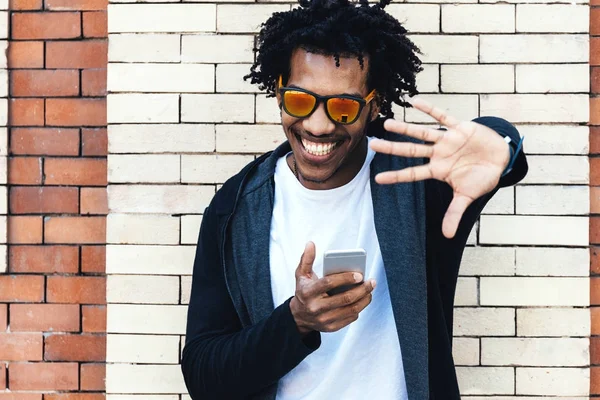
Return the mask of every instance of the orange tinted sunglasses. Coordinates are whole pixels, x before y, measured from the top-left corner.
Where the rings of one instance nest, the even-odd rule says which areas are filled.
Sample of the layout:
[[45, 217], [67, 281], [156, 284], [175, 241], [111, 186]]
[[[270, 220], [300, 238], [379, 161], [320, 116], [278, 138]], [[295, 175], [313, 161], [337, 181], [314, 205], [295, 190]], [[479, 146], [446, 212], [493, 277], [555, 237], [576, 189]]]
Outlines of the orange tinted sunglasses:
[[373, 90], [364, 98], [344, 94], [340, 95], [322, 96], [302, 88], [286, 87], [282, 87], [282, 76], [279, 76], [278, 89], [281, 94], [282, 102], [281, 106], [290, 117], [303, 118], [310, 116], [317, 108], [320, 102], [324, 102], [326, 113], [329, 119], [335, 123], [347, 125], [355, 122], [360, 115], [364, 107], [372, 101], [375, 97], [375, 90]]

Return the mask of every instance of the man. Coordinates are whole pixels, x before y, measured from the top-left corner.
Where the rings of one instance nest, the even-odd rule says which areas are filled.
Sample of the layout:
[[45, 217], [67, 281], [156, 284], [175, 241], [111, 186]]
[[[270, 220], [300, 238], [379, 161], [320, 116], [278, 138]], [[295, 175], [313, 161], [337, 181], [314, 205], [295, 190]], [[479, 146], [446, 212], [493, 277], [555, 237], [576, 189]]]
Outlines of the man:
[[[416, 47], [407, 38], [405, 29], [383, 10], [388, 0], [373, 6], [349, 3], [345, 0], [302, 0], [298, 9], [274, 14], [263, 26], [259, 36], [256, 61], [248, 77], [278, 99], [287, 142], [274, 151], [260, 157], [223, 185], [205, 212], [197, 248], [182, 369], [192, 399], [366, 399], [460, 399], [452, 355], [452, 325], [453, 303], [461, 256], [469, 234], [481, 210], [499, 187], [516, 183], [528, 171], [518, 132], [507, 122], [497, 118], [479, 118], [472, 122], [462, 122], [422, 101], [414, 100], [412, 106], [436, 119], [446, 130], [437, 130], [390, 119], [392, 102], [407, 106], [403, 96], [416, 94], [415, 75], [421, 70]], [[364, 248], [368, 256], [365, 275], [349, 272], [322, 276], [325, 250]], [[332, 288], [356, 284], [343, 294], [327, 295]]]

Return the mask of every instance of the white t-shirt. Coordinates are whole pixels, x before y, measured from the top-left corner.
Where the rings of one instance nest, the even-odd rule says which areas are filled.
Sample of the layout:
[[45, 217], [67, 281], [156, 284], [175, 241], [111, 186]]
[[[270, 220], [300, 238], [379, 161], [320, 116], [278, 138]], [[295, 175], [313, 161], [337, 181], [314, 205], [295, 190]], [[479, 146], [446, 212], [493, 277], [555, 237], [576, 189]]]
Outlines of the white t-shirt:
[[283, 157], [278, 160], [275, 173], [275, 197], [270, 236], [270, 271], [274, 305], [278, 306], [295, 294], [295, 272], [307, 241], [313, 241], [316, 246], [316, 257], [313, 268], [318, 277], [322, 277], [323, 253], [327, 250], [362, 248], [366, 250], [367, 260], [365, 279], [375, 279], [377, 283], [371, 304], [362, 311], [358, 320], [337, 332], [321, 334], [322, 345], [280, 380], [276, 400], [382, 399], [389, 400], [407, 400], [406, 387], [400, 346], [394, 319], [385, 271], [375, 229], [370, 184], [370, 164], [375, 154], [370, 148], [363, 167], [353, 180], [344, 186], [329, 190], [311, 190], [304, 187], [296, 178]]

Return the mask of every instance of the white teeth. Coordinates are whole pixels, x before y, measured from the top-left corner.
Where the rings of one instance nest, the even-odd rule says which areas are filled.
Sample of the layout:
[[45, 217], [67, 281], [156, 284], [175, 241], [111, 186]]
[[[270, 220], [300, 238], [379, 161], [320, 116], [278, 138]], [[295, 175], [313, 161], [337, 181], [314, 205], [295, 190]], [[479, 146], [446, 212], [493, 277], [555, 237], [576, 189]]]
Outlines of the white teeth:
[[335, 148], [337, 143], [314, 143], [307, 140], [303, 138], [302, 143], [304, 147], [310, 154], [322, 156], [328, 154]]

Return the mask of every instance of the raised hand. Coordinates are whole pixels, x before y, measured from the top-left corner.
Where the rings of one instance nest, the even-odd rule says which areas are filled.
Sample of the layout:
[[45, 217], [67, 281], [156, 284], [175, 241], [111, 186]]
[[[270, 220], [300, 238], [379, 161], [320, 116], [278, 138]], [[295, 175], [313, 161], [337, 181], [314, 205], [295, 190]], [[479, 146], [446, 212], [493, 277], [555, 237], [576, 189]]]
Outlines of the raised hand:
[[320, 279], [316, 275], [312, 269], [315, 256], [315, 243], [309, 242], [306, 247], [296, 271], [296, 292], [290, 303], [290, 308], [301, 335], [305, 335], [312, 331], [333, 332], [343, 328], [358, 319], [359, 314], [371, 301], [372, 297], [371, 293], [375, 286], [375, 281], [371, 280], [340, 294], [330, 296], [326, 293], [336, 287], [358, 283], [363, 280], [362, 274], [350, 272], [329, 275]]
[[446, 131], [390, 119], [385, 121], [384, 128], [388, 131], [409, 136], [427, 142], [423, 145], [409, 142], [394, 142], [377, 139], [371, 141], [370, 147], [377, 152], [405, 157], [429, 158], [429, 163], [400, 170], [383, 172], [376, 176], [376, 183], [387, 184], [435, 179], [446, 182], [451, 186], [454, 192], [453, 199], [444, 217], [442, 228], [444, 236], [448, 238], [454, 237], [462, 216], [469, 205], [478, 198], [494, 189], [497, 185], [502, 173], [508, 164], [510, 156], [508, 145], [499, 134], [487, 127], [471, 121], [461, 121], [421, 99], [413, 99], [412, 104], [415, 108], [431, 116], [448, 130]]

